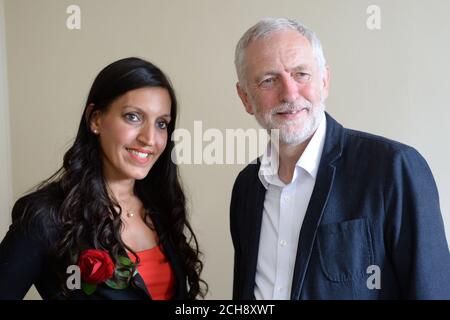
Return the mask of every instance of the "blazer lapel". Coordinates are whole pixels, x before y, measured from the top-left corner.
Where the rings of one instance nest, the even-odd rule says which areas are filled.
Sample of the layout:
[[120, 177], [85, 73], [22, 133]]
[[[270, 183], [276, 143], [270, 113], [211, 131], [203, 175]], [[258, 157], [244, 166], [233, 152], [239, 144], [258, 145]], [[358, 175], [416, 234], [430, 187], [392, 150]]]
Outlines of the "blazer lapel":
[[266, 189], [265, 189], [258, 176], [258, 171], [260, 166], [260, 162], [258, 158], [258, 163], [255, 167], [256, 172], [253, 176], [254, 180], [250, 185], [255, 187], [249, 193], [248, 201], [246, 203], [246, 216], [247, 218], [242, 225], [247, 227], [247, 234], [248, 240], [247, 244], [246, 257], [244, 257], [248, 266], [245, 270], [243, 289], [243, 297], [254, 298], [255, 277], [257, 265], [257, 261], [260, 235], [264, 202]]
[[134, 281], [135, 286], [142, 290], [146, 293], [150, 300], [151, 299], [152, 299], [151, 295], [147, 288], [143, 279], [139, 273], [140, 272], [136, 272], [136, 273], [133, 279]]
[[311, 256], [317, 233], [329, 195], [332, 189], [336, 169], [334, 162], [342, 154], [343, 136], [343, 127], [326, 113], [327, 123], [327, 127], [325, 141], [323, 151], [315, 184], [302, 226], [300, 232], [291, 293], [291, 299], [296, 300], [300, 299], [302, 289], [309, 261]]
[[[151, 296], [147, 288], [143, 279], [136, 268], [135, 274], [132, 278], [131, 285], [131, 287], [139, 289], [145, 292], [149, 299], [151, 299]], [[128, 255], [127, 251], [125, 249], [121, 249], [121, 250], [120, 254], [125, 257], [129, 256]]]

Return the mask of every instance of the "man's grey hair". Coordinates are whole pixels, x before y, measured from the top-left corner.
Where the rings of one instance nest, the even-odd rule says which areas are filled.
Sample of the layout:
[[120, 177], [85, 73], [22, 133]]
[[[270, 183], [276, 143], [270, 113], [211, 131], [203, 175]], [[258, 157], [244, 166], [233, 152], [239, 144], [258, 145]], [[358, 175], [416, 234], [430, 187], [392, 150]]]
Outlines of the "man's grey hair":
[[308, 39], [312, 47], [314, 55], [317, 61], [320, 74], [323, 75], [325, 70], [326, 62], [320, 40], [313, 31], [302, 24], [290, 19], [282, 18], [265, 18], [246, 31], [237, 44], [235, 52], [235, 65], [239, 83], [244, 88], [246, 89], [248, 84], [245, 75], [245, 50], [250, 44], [252, 42], [258, 39], [280, 30], [291, 29], [295, 30]]

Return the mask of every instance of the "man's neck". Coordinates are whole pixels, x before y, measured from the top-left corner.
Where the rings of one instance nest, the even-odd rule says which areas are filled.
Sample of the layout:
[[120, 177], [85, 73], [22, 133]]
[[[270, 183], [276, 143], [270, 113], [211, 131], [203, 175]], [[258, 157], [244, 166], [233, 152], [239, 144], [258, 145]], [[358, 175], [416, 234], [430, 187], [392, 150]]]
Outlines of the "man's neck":
[[297, 145], [289, 145], [280, 143], [279, 150], [279, 166], [278, 173], [280, 180], [287, 184], [291, 182], [294, 174], [296, 164], [300, 158], [310, 141], [313, 135], [312, 135], [308, 139], [301, 143]]

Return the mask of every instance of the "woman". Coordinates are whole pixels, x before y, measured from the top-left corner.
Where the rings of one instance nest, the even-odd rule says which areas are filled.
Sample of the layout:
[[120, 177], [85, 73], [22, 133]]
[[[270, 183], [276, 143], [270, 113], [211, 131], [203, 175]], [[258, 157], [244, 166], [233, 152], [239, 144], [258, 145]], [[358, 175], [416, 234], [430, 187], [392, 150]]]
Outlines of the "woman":
[[115, 62], [103, 69], [95, 79], [89, 94], [74, 144], [65, 154], [62, 168], [38, 187], [36, 191], [18, 200], [13, 209], [10, 229], [0, 245], [0, 299], [22, 299], [33, 283], [43, 299], [191, 299], [204, 296], [208, 286], [200, 277], [203, 265], [200, 260], [197, 240], [187, 220], [184, 195], [178, 178], [177, 167], [170, 158], [174, 144], [170, 137], [175, 127], [177, 104], [174, 91], [168, 79], [160, 69], [148, 62], [137, 58], [127, 58]]

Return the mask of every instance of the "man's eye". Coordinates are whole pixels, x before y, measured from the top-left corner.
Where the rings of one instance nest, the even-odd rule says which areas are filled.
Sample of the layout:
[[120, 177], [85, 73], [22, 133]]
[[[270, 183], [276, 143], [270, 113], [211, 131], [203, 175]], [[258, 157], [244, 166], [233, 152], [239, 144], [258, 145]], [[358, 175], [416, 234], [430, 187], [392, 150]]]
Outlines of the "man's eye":
[[131, 122], [138, 122], [140, 121], [140, 117], [137, 114], [133, 113], [127, 113], [125, 116], [127, 120], [129, 120]]
[[311, 80], [311, 75], [308, 73], [303, 72], [299, 72], [295, 74], [296, 79], [301, 82], [306, 82], [310, 80]]
[[260, 86], [263, 87], [269, 87], [274, 84], [275, 80], [274, 76], [269, 78], [264, 79], [260, 82]]
[[165, 121], [159, 121], [157, 124], [158, 128], [161, 129], [167, 129], [168, 123]]

